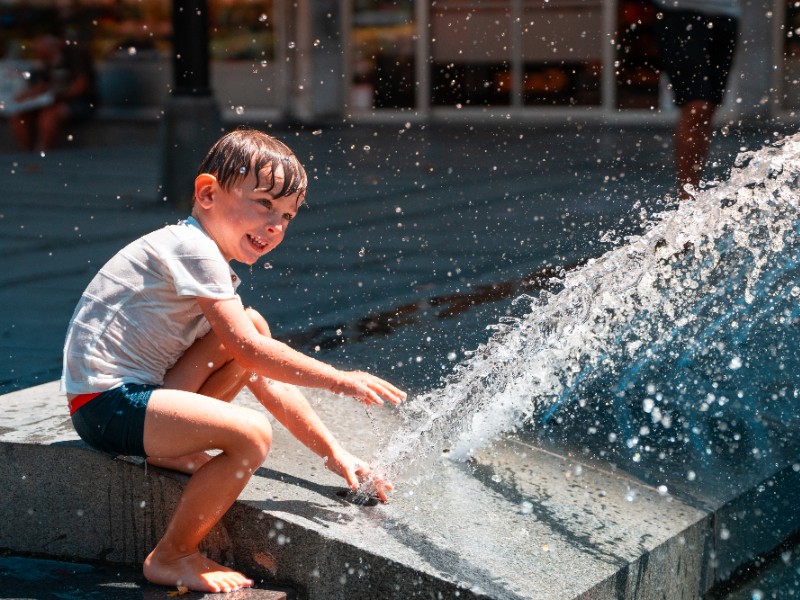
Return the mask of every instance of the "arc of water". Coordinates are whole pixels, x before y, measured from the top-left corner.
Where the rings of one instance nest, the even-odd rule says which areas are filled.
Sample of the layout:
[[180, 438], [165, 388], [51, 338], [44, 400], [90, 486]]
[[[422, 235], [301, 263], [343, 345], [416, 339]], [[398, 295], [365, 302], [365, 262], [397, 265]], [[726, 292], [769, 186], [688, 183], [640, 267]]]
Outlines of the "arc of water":
[[[800, 135], [777, 147], [740, 155], [729, 180], [699, 193], [694, 201], [680, 204], [675, 210], [654, 216], [642, 235], [567, 274], [559, 294], [543, 293], [531, 301], [531, 312], [520, 321], [499, 324], [493, 337], [444, 381], [443, 386], [416, 399], [423, 407], [408, 408], [406, 425], [396, 433], [379, 459], [387, 464], [411, 460], [467, 432], [489, 436], [532, 417], [537, 403], [548, 402], [545, 423], [596, 378], [607, 374], [616, 378], [611, 391], [621, 393], [641, 377], [642, 369], [671, 360], [672, 368], [686, 368], [717, 333], [723, 331], [735, 342], [743, 342], [756, 325], [789, 301], [794, 285], [779, 286], [787, 274], [800, 267], [800, 254], [784, 250], [797, 244], [797, 236], [786, 232], [799, 229], [796, 187], [800, 170]], [[732, 320], [749, 311], [750, 321], [733, 336], [725, 330]], [[679, 257], [688, 242], [695, 247], [682, 264], [668, 264], [662, 257]], [[492, 414], [505, 411], [508, 423], [490, 423]], [[669, 351], [678, 341], [689, 344], [679, 353]], [[715, 305], [728, 302], [726, 313], [716, 315]], [[790, 319], [800, 316], [800, 306], [792, 308]], [[714, 290], [703, 289], [713, 281]], [[677, 287], [670, 283], [680, 276]]]

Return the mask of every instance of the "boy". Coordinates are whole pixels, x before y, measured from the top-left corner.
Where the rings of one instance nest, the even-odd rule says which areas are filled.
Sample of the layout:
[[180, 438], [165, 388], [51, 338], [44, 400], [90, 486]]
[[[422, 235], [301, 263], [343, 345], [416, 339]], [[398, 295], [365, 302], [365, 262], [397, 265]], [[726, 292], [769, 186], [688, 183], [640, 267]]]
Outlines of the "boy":
[[[250, 579], [199, 554], [198, 545], [236, 499], [255, 469], [263, 463], [271, 445], [271, 427], [265, 415], [230, 403], [245, 384], [266, 409], [355, 490], [364, 479], [371, 479], [382, 501], [393, 487], [338, 444], [294, 384], [325, 389], [351, 396], [367, 404], [400, 403], [406, 394], [380, 378], [361, 372], [344, 372], [300, 353], [271, 338], [266, 320], [253, 309], [245, 309], [235, 291], [239, 281], [228, 264], [232, 259], [250, 265], [279, 245], [304, 200], [308, 177], [294, 154], [283, 143], [259, 131], [239, 130], [221, 137], [205, 157], [195, 181], [192, 216], [184, 222], [155, 231], [126, 246], [100, 270], [83, 294], [70, 323], [65, 344], [62, 386], [68, 397], [73, 423], [80, 437], [95, 448], [115, 454], [144, 456], [152, 464], [192, 474], [164, 535], [143, 563], [144, 576], [153, 583], [212, 592], [229, 591], [254, 584]], [[204, 452], [213, 448], [222, 452], [214, 457]]]

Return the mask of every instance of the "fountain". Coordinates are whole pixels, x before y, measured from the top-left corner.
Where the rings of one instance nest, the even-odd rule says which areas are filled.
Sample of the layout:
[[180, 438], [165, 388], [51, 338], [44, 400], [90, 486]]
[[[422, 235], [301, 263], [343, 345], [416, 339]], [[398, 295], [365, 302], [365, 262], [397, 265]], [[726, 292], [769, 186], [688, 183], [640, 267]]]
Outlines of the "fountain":
[[[711, 420], [735, 420], [732, 414], [750, 416], [752, 434], [762, 438], [758, 423], [768, 419], [787, 424], [795, 420], [793, 400], [798, 393], [792, 375], [799, 357], [794, 345], [800, 310], [798, 219], [797, 175], [800, 164], [800, 138], [794, 137], [761, 151], [741, 154], [728, 181], [708, 183], [693, 200], [651, 217], [644, 225], [645, 233], [629, 238], [609, 252], [563, 275], [556, 283], [558, 291], [516, 298], [522, 316], [501, 317], [496, 334], [438, 388], [423, 395], [408, 407], [409, 428], [398, 433], [380, 460], [396, 469], [419, 457], [422, 445], [438, 448], [454, 443], [454, 457], [462, 458], [506, 431], [533, 426], [538, 415], [543, 423], [592, 417], [585, 407], [602, 405], [618, 427], [616, 438], [639, 456], [664, 450], [662, 442], [671, 441], [683, 446], [700, 433], [696, 427]], [[647, 433], [641, 434], [632, 404], [646, 413]], [[583, 423], [591, 437], [599, 424]], [[647, 435], [660, 443], [647, 445]]]
[[[794, 439], [799, 299], [797, 178], [800, 173], [800, 138], [794, 137], [741, 157], [725, 181], [708, 182], [691, 203], [665, 204], [628, 235], [608, 230], [601, 242], [611, 249], [561, 272], [545, 269], [550, 285], [518, 281], [497, 293], [521, 290], [487, 340], [436, 385], [411, 399], [403, 410], [353, 410], [352, 402], [315, 391], [308, 396], [346, 446], [363, 457], [384, 440], [374, 458], [394, 479], [398, 489], [389, 505], [360, 506], [343, 498], [341, 482], [277, 427], [273, 452], [208, 542], [207, 553], [267, 581], [287, 582], [309, 598], [491, 598], [495, 599], [660, 598], [696, 598], [800, 527], [794, 501], [800, 491], [800, 449]], [[136, 564], [156, 540], [183, 482], [181, 476], [102, 456], [81, 446], [67, 422], [56, 383], [4, 395], [5, 426], [0, 433], [0, 479], [11, 482], [0, 506], [5, 528], [0, 534], [0, 547], [20, 551]], [[420, 198], [401, 205], [403, 223], [430, 227], [441, 215], [423, 219], [431, 191], [407, 187]], [[314, 256], [304, 268], [312, 285], [320, 272]], [[312, 235], [319, 235], [319, 222], [301, 223]], [[330, 202], [353, 202], [350, 190]], [[367, 207], [374, 202], [374, 189], [361, 198]], [[352, 213], [336, 209], [335, 214], [346, 221]]]
[[[439, 386], [408, 403], [405, 422], [376, 460], [391, 474], [415, 471], [410, 480], [430, 485], [431, 478], [420, 475], [430, 457], [445, 452], [477, 477], [486, 470], [479, 454], [494, 456], [497, 437], [512, 434], [505, 442], [573, 452], [578, 460], [613, 466], [641, 479], [663, 496], [674, 496], [696, 506], [709, 506], [738, 493], [779, 464], [788, 473], [798, 473], [799, 444], [792, 438], [797, 426], [800, 301], [800, 135], [758, 151], [741, 153], [728, 180], [706, 183], [693, 200], [648, 218], [641, 234], [620, 241], [614, 249], [566, 273], [556, 281], [557, 290], [516, 298], [519, 315], [502, 318], [493, 336]], [[749, 555], [769, 548], [740, 529], [732, 542], [731, 524], [716, 523], [722, 547], [713, 561], [719, 579], [731, 573], [738, 561], [726, 556], [726, 548], [750, 546]], [[534, 506], [516, 489], [513, 493], [525, 513]], [[767, 512], [778, 521], [783, 500], [777, 498]], [[747, 522], [760, 508], [753, 507], [735, 519]], [[635, 501], [635, 491], [625, 499]]]

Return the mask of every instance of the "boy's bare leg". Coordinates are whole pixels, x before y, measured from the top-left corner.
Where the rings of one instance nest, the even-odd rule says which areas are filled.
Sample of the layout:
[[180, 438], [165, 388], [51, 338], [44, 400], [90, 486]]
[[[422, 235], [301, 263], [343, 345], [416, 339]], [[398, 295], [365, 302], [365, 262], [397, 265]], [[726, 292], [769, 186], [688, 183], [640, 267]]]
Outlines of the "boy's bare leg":
[[[241, 407], [227, 403], [234, 398], [249, 376], [237, 363], [231, 361], [224, 347], [211, 332], [194, 344], [165, 376], [165, 387], [154, 392], [149, 402], [145, 422], [144, 444], [151, 463], [193, 473], [186, 487], [164, 536], [144, 562], [144, 575], [150, 582], [165, 585], [183, 585], [197, 591], [227, 591], [252, 585], [251, 579], [200, 555], [198, 545], [237, 498], [255, 470], [263, 463], [271, 443], [271, 427], [263, 414]], [[209, 449], [220, 449], [222, 454], [212, 457], [204, 452]]]
[[151, 582], [163, 585], [183, 585], [193, 590], [214, 592], [228, 591], [253, 584], [243, 575], [202, 556], [198, 549], [200, 542], [235, 501], [255, 470], [264, 462], [271, 443], [271, 428], [265, 416], [258, 412], [182, 391], [161, 389], [154, 392], [149, 402], [145, 420], [144, 445], [148, 454], [167, 458], [185, 456], [204, 449], [217, 448], [222, 451], [195, 472], [189, 480], [163, 537], [144, 562], [144, 575]]
[[[166, 375], [163, 387], [197, 392], [209, 397], [228, 402], [232, 401], [241, 390], [249, 375], [236, 363], [230, 359], [224, 347], [219, 342], [212, 332], [196, 342]], [[173, 458], [149, 456], [147, 462], [152, 465], [185, 473], [191, 475], [213, 458], [203, 451], [184, 456]]]

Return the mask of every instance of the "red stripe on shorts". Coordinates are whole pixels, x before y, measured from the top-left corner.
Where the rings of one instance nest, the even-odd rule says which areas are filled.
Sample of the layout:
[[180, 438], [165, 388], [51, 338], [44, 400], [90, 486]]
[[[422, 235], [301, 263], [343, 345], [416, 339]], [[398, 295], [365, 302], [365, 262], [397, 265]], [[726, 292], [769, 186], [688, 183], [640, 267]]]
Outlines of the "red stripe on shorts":
[[74, 414], [74, 413], [84, 405], [96, 397], [100, 395], [100, 393], [88, 393], [86, 394], [80, 394], [73, 397], [69, 402], [70, 415]]

